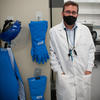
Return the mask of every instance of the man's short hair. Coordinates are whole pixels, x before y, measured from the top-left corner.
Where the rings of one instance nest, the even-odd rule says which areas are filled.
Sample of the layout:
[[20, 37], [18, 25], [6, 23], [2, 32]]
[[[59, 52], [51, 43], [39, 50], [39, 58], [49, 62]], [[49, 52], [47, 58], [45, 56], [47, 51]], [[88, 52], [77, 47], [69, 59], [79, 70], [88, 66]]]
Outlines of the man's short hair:
[[68, 1], [64, 3], [62, 12], [64, 12], [65, 6], [69, 6], [70, 5], [78, 7], [77, 8], [77, 14], [79, 10], [79, 6], [76, 2], [72, 1]]

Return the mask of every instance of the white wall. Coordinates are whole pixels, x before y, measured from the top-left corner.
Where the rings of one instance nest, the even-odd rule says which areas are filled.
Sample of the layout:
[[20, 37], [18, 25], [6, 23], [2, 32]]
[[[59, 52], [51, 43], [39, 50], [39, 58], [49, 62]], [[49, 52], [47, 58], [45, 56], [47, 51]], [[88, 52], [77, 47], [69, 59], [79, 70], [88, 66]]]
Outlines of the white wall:
[[[28, 25], [31, 20], [35, 20], [36, 14], [39, 10], [42, 13], [43, 17], [43, 19], [48, 21], [48, 25], [49, 25], [48, 29], [49, 31], [50, 26], [49, 19], [50, 21], [49, 14], [49, 0], [0, 0], [0, 28], [2, 28], [3, 23], [4, 25], [4, 19], [5, 21], [7, 17], [11, 17], [15, 20], [20, 20], [22, 25], [22, 28], [20, 33], [12, 43], [12, 46], [15, 58], [21, 75], [24, 82], [27, 98], [27, 100], [30, 100], [29, 88], [27, 78], [32, 77], [34, 73], [35, 68], [39, 68], [42, 69], [42, 75], [46, 75], [47, 77], [47, 86], [45, 94], [45, 100], [51, 100], [50, 93], [50, 68], [49, 61], [43, 65], [36, 64], [35, 62], [32, 62], [30, 51], [31, 49], [31, 38]], [[48, 31], [47, 33], [46, 37], [46, 41], [47, 49], [49, 46], [49, 40]]]
[[52, 8], [52, 24], [53, 26], [60, 23], [62, 20], [62, 8]]

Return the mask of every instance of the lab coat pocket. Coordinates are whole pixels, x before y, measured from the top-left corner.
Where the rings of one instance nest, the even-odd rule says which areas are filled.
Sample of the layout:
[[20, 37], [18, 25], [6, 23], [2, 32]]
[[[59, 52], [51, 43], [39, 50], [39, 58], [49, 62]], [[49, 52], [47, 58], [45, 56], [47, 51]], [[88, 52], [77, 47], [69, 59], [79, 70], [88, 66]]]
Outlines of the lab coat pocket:
[[57, 93], [61, 95], [66, 99], [63, 100], [73, 100], [69, 98], [73, 98], [74, 94], [75, 94], [75, 90], [74, 83], [73, 76], [69, 75], [71, 76], [64, 74], [66, 75], [60, 74], [58, 74], [58, 78], [57, 89]]
[[87, 75], [84, 75], [83, 78], [83, 87], [84, 89], [83, 90], [85, 91], [83, 91], [85, 99], [86, 100], [91, 100], [91, 74]]
[[91, 74], [87, 75], [84, 75], [83, 77], [84, 83], [84, 85], [87, 89], [87, 86], [90, 86], [91, 84]]
[[65, 77], [68, 77], [65, 75], [60, 74], [62, 73], [58, 73], [57, 79], [56, 82], [57, 91], [60, 93], [62, 93], [64, 91], [66, 82], [67, 81]]

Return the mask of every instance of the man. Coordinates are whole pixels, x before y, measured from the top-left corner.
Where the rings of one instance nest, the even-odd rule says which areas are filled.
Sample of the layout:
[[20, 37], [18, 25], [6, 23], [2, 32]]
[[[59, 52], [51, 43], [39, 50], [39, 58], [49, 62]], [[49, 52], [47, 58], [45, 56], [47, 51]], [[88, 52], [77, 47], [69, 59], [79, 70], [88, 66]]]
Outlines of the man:
[[95, 48], [90, 31], [89, 30], [86, 26], [76, 22], [78, 15], [79, 8], [78, 4], [72, 1], [69, 1], [64, 4], [62, 13], [63, 21], [59, 24], [50, 29], [50, 56], [51, 62], [50, 60], [52, 70], [57, 73], [56, 78], [56, 86], [57, 100], [91, 100], [91, 75], [94, 64], [94, 56]]

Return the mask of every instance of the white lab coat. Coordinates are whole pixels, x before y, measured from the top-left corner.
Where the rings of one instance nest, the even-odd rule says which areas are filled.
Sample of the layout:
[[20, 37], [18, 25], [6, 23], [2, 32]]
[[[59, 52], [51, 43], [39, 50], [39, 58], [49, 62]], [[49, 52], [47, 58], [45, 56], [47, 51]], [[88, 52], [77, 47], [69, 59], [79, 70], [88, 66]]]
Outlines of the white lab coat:
[[[95, 48], [91, 34], [88, 28], [84, 25], [77, 23], [76, 22], [77, 27], [75, 35], [75, 49], [77, 52], [77, 56], [74, 55], [73, 60], [72, 62], [68, 56], [69, 51], [68, 46], [66, 35], [66, 33], [64, 29], [64, 25], [63, 22], [59, 24], [50, 29], [50, 59], [51, 67], [55, 73], [56, 72], [57, 72], [56, 79], [56, 86], [57, 100], [91, 100], [91, 74], [86, 76], [84, 72], [87, 70], [88, 71], [92, 71], [92, 69], [94, 65], [94, 56]], [[63, 72], [66, 74], [64, 75], [60, 74]]]

